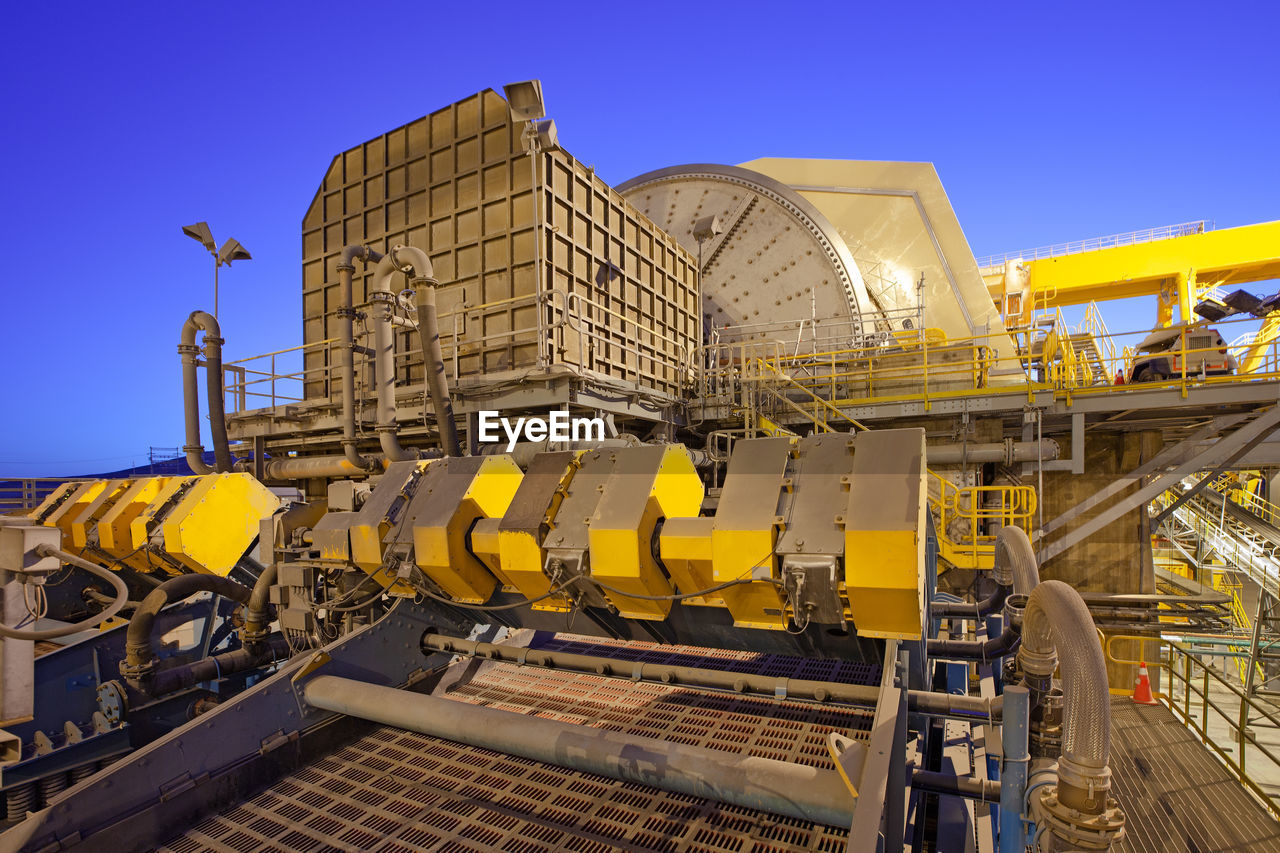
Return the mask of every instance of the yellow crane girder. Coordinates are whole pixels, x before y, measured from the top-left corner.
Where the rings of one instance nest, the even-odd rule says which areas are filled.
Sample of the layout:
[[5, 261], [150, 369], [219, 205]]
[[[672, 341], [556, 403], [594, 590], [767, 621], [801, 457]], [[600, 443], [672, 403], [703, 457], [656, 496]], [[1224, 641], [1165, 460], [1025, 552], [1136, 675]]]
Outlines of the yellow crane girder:
[[1168, 324], [1173, 306], [1178, 305], [1183, 321], [1194, 321], [1192, 311], [1201, 289], [1209, 287], [1230, 287], [1249, 282], [1280, 278], [1280, 221], [1275, 221], [1050, 257], [1021, 261], [1022, 274], [1018, 282], [1005, 282], [1005, 269], [991, 270], [983, 275], [989, 291], [998, 303], [1007, 295], [1022, 294], [1018, 308], [1025, 322], [1029, 322], [1032, 309], [1046, 309], [1147, 295], [1160, 296], [1162, 303], [1162, 322]]

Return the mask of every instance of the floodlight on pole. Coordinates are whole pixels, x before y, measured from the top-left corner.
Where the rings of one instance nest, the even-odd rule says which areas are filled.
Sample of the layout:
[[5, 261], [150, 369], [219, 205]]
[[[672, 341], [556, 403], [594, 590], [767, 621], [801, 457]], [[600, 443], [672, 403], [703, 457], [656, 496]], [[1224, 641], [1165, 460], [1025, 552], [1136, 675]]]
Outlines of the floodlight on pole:
[[543, 101], [541, 84], [540, 80], [530, 80], [504, 85], [504, 92], [515, 121], [534, 121], [545, 117], [545, 106]]
[[215, 251], [216, 245], [207, 222], [201, 221], [192, 225], [183, 227], [183, 233], [201, 243], [205, 248], [211, 252]]
[[222, 265], [229, 265], [234, 261], [251, 259], [250, 253], [235, 238], [228, 238], [219, 249], [209, 226], [204, 220], [182, 228], [183, 233], [201, 243], [214, 259], [214, 317], [218, 319], [219, 309], [219, 270]]

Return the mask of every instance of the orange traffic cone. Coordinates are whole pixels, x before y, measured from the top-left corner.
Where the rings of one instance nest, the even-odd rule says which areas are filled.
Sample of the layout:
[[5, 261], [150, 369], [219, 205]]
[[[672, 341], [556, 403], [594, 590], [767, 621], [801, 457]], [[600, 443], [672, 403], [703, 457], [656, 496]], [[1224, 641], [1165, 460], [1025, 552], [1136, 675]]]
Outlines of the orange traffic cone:
[[1146, 705], [1157, 705], [1160, 703], [1153, 697], [1146, 663], [1142, 662], [1139, 669], [1138, 677], [1132, 698], [1135, 703]]

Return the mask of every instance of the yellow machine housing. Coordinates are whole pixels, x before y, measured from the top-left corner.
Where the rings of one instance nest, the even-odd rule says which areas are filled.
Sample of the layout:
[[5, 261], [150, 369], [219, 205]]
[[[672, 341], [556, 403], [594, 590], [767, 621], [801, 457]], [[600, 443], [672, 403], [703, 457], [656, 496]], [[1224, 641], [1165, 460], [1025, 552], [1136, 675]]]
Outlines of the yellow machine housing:
[[175, 478], [167, 477], [149, 477], [133, 481], [103, 514], [97, 525], [99, 546], [106, 555], [134, 569], [141, 571], [153, 571], [156, 567], [149, 559], [146, 553], [132, 547], [131, 525], [156, 498], [167, 482]]
[[227, 576], [258, 536], [261, 519], [270, 516], [280, 505], [279, 498], [249, 473], [224, 473], [199, 477], [180, 499], [161, 524], [164, 551], [181, 565], [194, 572]]
[[454, 599], [480, 604], [490, 598], [500, 581], [467, 547], [467, 536], [478, 519], [501, 517], [507, 510], [523, 478], [523, 473], [509, 455], [508, 456], [458, 457], [439, 460], [426, 471], [417, 502], [426, 504], [412, 519], [412, 539], [416, 564], [428, 578]]
[[173, 575], [191, 571], [228, 576], [257, 536], [261, 520], [270, 517], [281, 504], [278, 498], [250, 474], [228, 473], [186, 477], [152, 477], [133, 480], [102, 480], [67, 484], [57, 489], [32, 515], [44, 525], [61, 528], [71, 551], [107, 567], [117, 569], [122, 565], [146, 573], [160, 568]]

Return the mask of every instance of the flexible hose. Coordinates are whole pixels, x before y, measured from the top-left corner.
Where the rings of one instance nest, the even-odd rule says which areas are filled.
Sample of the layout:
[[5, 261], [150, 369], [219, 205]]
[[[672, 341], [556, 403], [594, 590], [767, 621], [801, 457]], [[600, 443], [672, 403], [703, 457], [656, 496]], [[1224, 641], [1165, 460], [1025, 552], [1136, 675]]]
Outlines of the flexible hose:
[[179, 601], [199, 592], [211, 592], [233, 600], [243, 605], [248, 603], [251, 595], [250, 589], [227, 578], [211, 575], [187, 574], [172, 578], [155, 589], [144, 598], [132, 617], [126, 634], [126, 659], [120, 665], [121, 672], [133, 687], [141, 690], [154, 669], [156, 656], [151, 644], [151, 636], [155, 621], [160, 611], [172, 601]]
[[995, 542], [993, 568], [990, 576], [997, 584], [997, 589], [984, 599], [974, 602], [934, 602], [929, 610], [934, 617], [958, 617], [979, 618], [1000, 609], [1010, 592], [1028, 595], [1040, 581], [1034, 550], [1026, 533], [1020, 527], [1006, 526], [1000, 529]]
[[56, 558], [62, 562], [82, 569], [111, 584], [116, 594], [115, 600], [102, 612], [81, 622], [45, 630], [21, 630], [0, 624], [0, 635], [10, 639], [39, 641], [50, 640], [63, 637], [96, 627], [117, 614], [128, 603], [129, 590], [123, 580], [111, 571], [74, 555], [48, 545], [38, 545], [34, 550], [38, 556]]
[[250, 645], [261, 642], [267, 635], [270, 621], [269, 598], [271, 587], [275, 584], [278, 574], [278, 563], [274, 561], [263, 569], [256, 581], [247, 602], [244, 631], [245, 642]]
[[1102, 793], [1072, 807], [1091, 814], [1099, 813], [1105, 805], [1105, 793], [1109, 786], [1110, 699], [1105, 659], [1093, 620], [1080, 594], [1065, 582], [1053, 580], [1040, 583], [1030, 595], [1023, 618], [1022, 639], [1019, 661], [1029, 677], [1048, 678], [1060, 665], [1063, 685], [1063, 751], [1059, 766], [1059, 787], [1071, 777], [1074, 787]]
[[1020, 528], [1012, 526], [1001, 527], [995, 546], [995, 565], [1008, 567], [1012, 575], [1013, 593], [1029, 595], [1040, 582], [1037, 562], [1033, 547], [1027, 534]]

